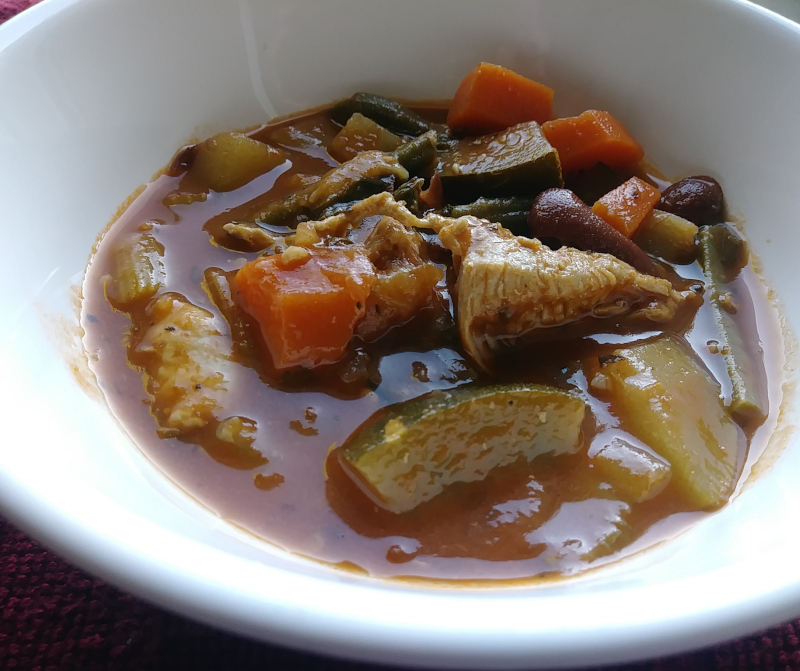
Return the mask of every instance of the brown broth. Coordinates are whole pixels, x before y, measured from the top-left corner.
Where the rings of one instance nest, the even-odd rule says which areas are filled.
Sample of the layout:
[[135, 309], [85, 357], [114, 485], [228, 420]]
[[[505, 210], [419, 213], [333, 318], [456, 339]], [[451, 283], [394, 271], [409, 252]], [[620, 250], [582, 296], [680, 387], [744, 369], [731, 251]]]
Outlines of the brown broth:
[[[373, 502], [344, 470], [332, 445], [339, 445], [379, 408], [429, 391], [481, 380], [459, 346], [452, 327], [437, 314], [424, 314], [371, 344], [355, 343], [374, 363], [366, 383], [341, 383], [339, 363], [308, 373], [281, 375], [268, 364], [236, 367], [237, 385], [227, 396], [226, 414], [247, 417], [259, 428], [251, 449], [236, 449], [203, 430], [184, 438], [160, 438], [140, 371], [129, 347], [148, 325], [143, 306], [128, 315], [114, 310], [104, 295], [104, 279], [110, 272], [110, 253], [122, 238], [145, 226], [162, 245], [169, 289], [218, 316], [223, 329], [226, 325], [203, 285], [203, 272], [212, 266], [230, 274], [256, 256], [225, 240], [224, 223], [251, 217], [268, 202], [293, 191], [297, 174], [321, 175], [335, 164], [323, 147], [338, 129], [322, 112], [258, 128], [251, 136], [282, 145], [290, 161], [230, 193], [209, 193], [207, 201], [169, 207], [161, 202], [169, 194], [198, 192], [183, 166], [191, 159], [191, 148], [180, 152], [170, 168], [145, 188], [104, 236], [86, 274], [82, 317], [86, 347], [109, 405], [138, 446], [172, 480], [226, 520], [291, 551], [332, 564], [359, 567], [373, 576], [468, 580], [520, 579], [555, 574], [568, 575], [618, 558], [643, 544], [671, 536], [708, 512], [692, 510], [671, 485], [648, 502], [627, 506], [591, 468], [591, 454], [614, 437], [631, 438], [605, 403], [589, 394], [584, 446], [578, 453], [497, 468], [483, 482], [454, 484], [436, 498], [401, 516], [387, 512]], [[596, 322], [601, 331], [587, 335], [575, 329], [555, 332], [551, 337], [510, 353], [499, 378], [587, 388], [579, 362], [655, 334], [632, 333], [612, 323]], [[780, 394], [777, 377], [777, 333], [760, 281], [748, 265], [731, 286], [753, 355], [763, 361], [762, 392], [770, 401], [770, 413], [764, 423], [741, 432], [740, 466], [745, 475], [775, 426]], [[696, 314], [684, 314], [665, 330], [683, 337], [722, 385], [726, 400], [731, 392], [722, 356], [711, 352], [707, 344], [719, 337], [706, 301]], [[697, 265], [670, 268], [674, 281], [687, 283], [703, 277]], [[295, 141], [300, 132], [320, 137], [320, 145], [289, 148], [282, 141]], [[614, 523], [622, 515], [626, 518], [619, 530]]]

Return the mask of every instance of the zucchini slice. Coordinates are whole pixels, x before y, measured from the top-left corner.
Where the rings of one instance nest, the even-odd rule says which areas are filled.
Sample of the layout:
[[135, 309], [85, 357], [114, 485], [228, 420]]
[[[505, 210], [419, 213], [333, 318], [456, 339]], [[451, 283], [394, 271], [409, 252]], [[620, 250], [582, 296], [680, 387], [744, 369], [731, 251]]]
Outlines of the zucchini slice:
[[412, 400], [390, 406], [377, 413], [349, 437], [341, 449], [341, 456], [346, 466], [356, 473], [376, 499], [387, 509], [399, 513], [410, 510], [440, 493], [451, 483], [482, 480], [491, 469], [523, 458], [529, 461], [544, 453], [560, 454], [577, 450], [580, 444], [581, 428], [586, 410], [585, 402], [574, 393], [537, 384], [511, 384], [478, 387], [466, 386], [447, 391], [435, 391]]
[[445, 196], [448, 201], [465, 202], [474, 200], [476, 196], [493, 197], [522, 195], [532, 198], [547, 188], [563, 186], [560, 162], [557, 151], [549, 144], [537, 123], [532, 121], [513, 126], [503, 131], [483, 136], [464, 138], [451, 150], [442, 156], [440, 171]]

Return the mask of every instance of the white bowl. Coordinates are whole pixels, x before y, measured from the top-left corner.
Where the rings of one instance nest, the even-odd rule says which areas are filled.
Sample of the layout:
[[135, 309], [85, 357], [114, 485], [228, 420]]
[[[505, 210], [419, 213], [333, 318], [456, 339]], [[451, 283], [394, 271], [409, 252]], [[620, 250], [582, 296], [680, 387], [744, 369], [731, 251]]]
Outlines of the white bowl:
[[797, 195], [800, 141], [800, 27], [747, 3], [721, 0], [430, 2], [275, 0], [48, 0], [0, 28], [0, 202], [2, 209], [0, 371], [4, 434], [0, 451], [0, 505], [7, 516], [73, 562], [153, 602], [220, 627], [284, 645], [379, 662], [462, 667], [548, 667], [609, 663], [677, 652], [737, 636], [800, 614], [800, 534], [795, 533], [800, 507], [800, 443], [790, 430], [798, 419], [798, 402], [788, 403], [762, 469], [730, 504], [677, 538], [610, 567], [562, 582], [497, 589], [429, 588], [376, 581], [307, 561], [240, 534], [173, 487], [143, 458], [109, 414], [82, 360], [76, 313], [76, 292], [95, 239], [127, 196], [169, 160], [174, 150], [191, 137], [254, 124], [361, 90], [419, 99], [445, 97], [478, 60], [502, 63], [555, 85], [559, 113], [574, 113], [589, 107], [614, 109], [666, 174], [710, 172], [720, 176], [731, 203], [741, 214], [788, 325], [800, 325], [796, 250], [800, 248]]

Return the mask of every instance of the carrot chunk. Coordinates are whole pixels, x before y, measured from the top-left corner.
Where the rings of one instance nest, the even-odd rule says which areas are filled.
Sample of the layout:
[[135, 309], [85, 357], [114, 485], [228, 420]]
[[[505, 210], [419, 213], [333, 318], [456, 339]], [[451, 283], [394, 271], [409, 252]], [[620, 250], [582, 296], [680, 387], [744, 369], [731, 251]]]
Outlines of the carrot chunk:
[[592, 209], [595, 213], [629, 239], [636, 232], [639, 226], [649, 215], [662, 196], [659, 190], [637, 177], [633, 177], [618, 187], [607, 193], [594, 203]]
[[366, 299], [376, 278], [374, 267], [363, 253], [355, 250], [290, 247], [282, 254], [260, 257], [242, 267], [236, 275], [235, 282], [245, 308], [258, 322], [276, 368], [281, 369], [297, 366], [311, 367], [339, 360], [344, 354], [357, 324], [365, 313]]
[[643, 150], [625, 127], [606, 111], [589, 110], [576, 117], [559, 118], [542, 124], [542, 130], [549, 143], [558, 151], [564, 173], [575, 172], [590, 168], [602, 162], [614, 170], [627, 170], [633, 168], [642, 158], [644, 154]]
[[552, 118], [553, 89], [522, 76], [506, 68], [488, 63], [481, 63], [462, 80], [453, 99], [446, 121], [448, 126], [457, 133], [465, 135], [481, 135], [500, 131], [518, 123], [534, 121], [540, 124]]

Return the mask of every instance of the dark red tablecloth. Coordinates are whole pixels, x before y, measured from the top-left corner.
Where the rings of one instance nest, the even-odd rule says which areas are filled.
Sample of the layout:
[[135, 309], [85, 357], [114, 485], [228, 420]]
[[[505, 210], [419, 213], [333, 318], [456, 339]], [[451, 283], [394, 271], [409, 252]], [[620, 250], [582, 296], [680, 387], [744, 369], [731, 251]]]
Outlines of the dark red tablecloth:
[[[343, 671], [374, 669], [379, 667], [319, 657], [245, 640], [193, 622], [154, 607], [95, 578], [59, 558], [0, 517], [0, 671], [238, 671], [288, 669]], [[751, 636], [698, 652], [621, 667], [606, 667], [631, 671], [661, 671], [675, 669], [693, 671], [800, 671], [800, 619]], [[0, 0], [0, 24], [33, 4], [37, 0]]]

